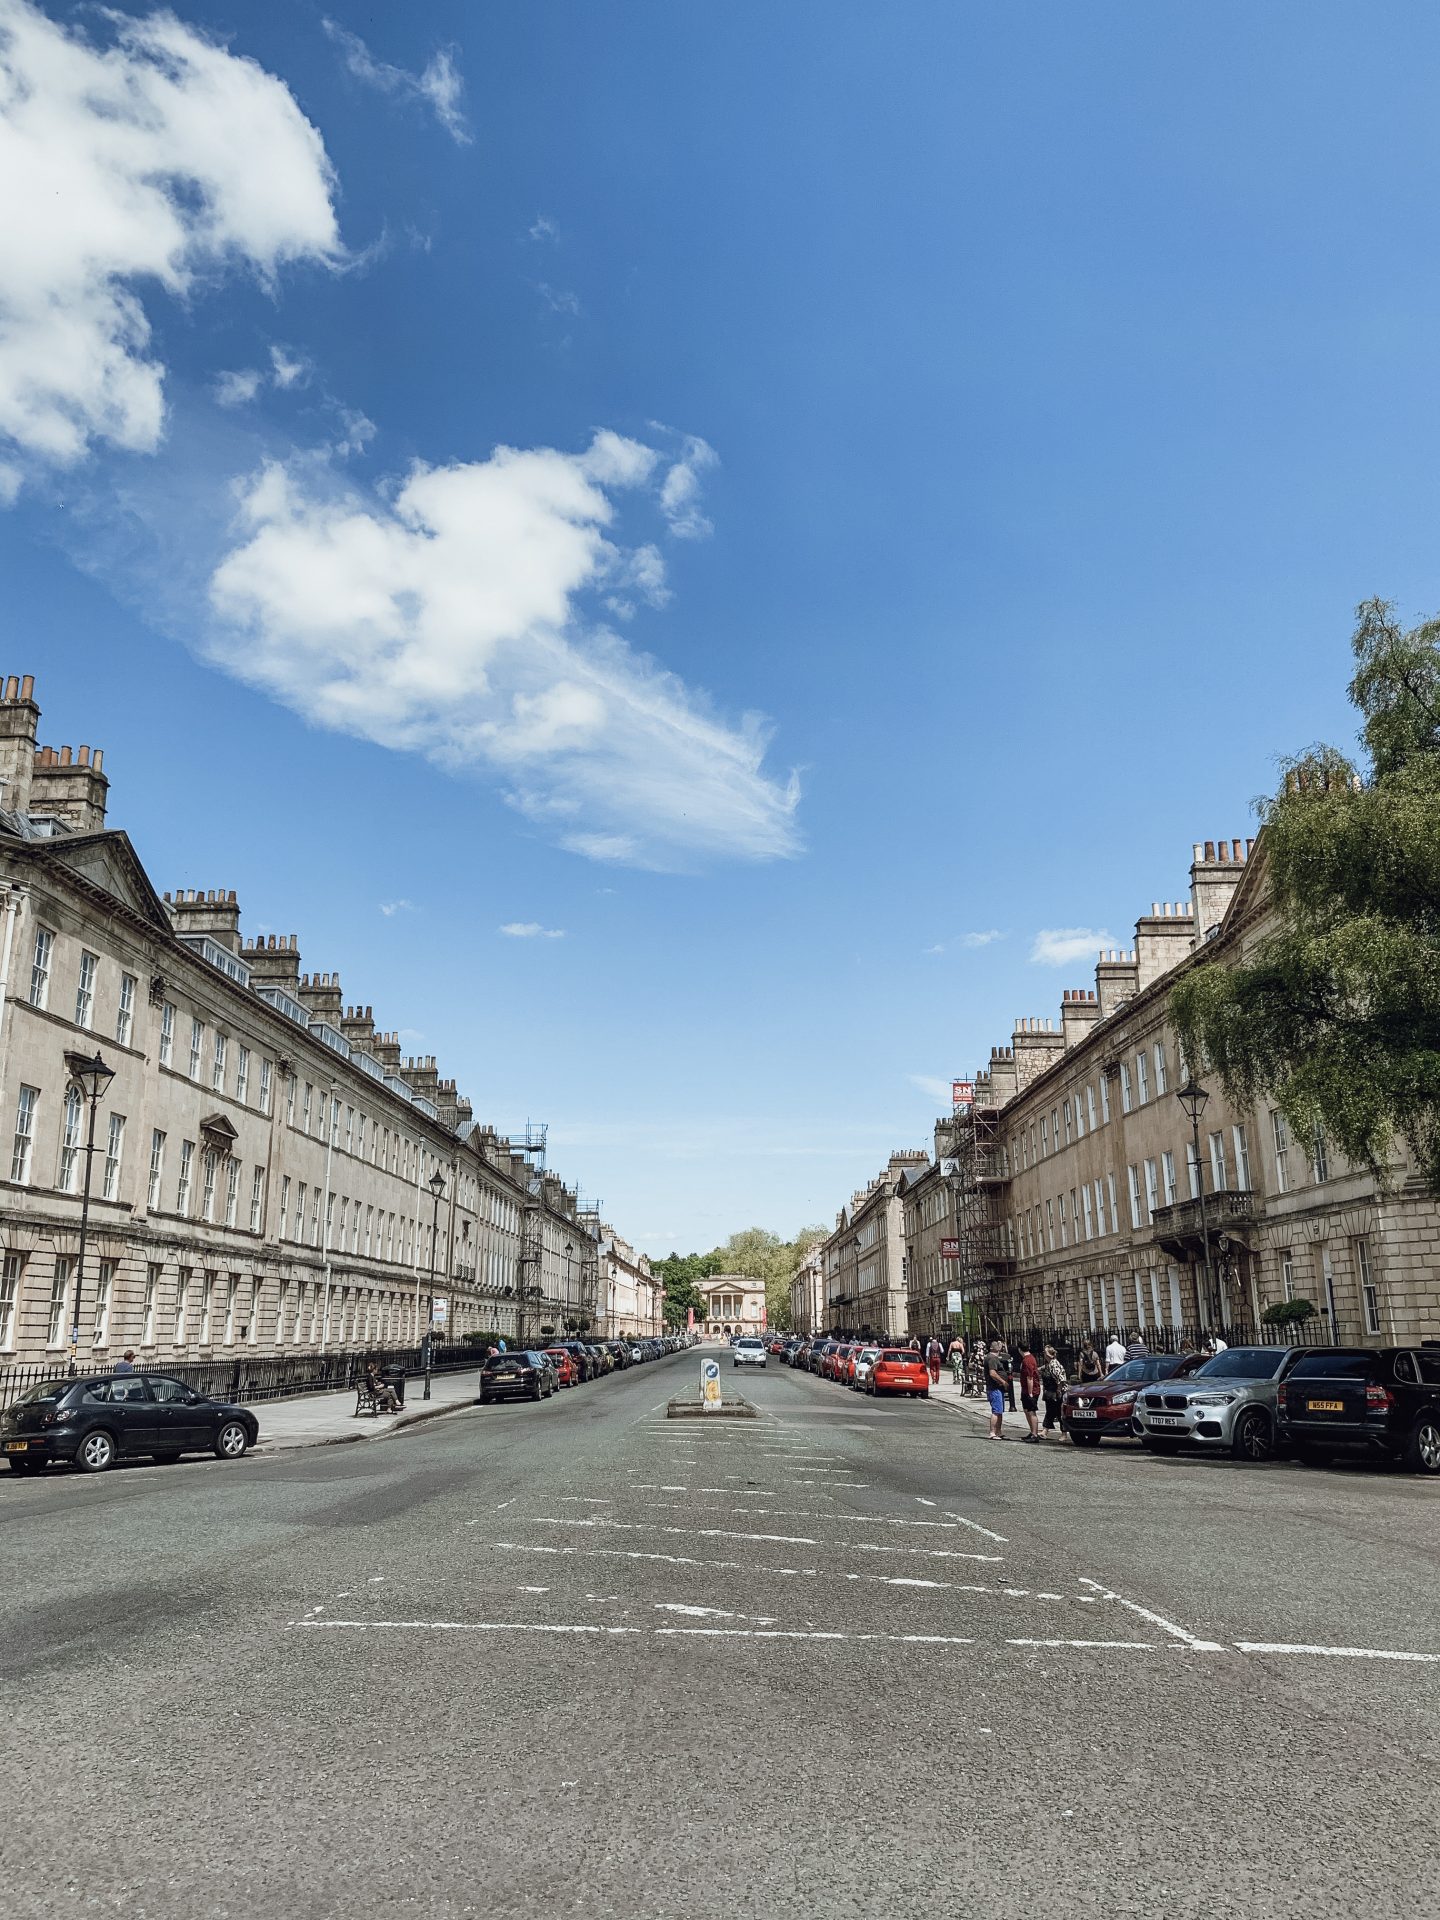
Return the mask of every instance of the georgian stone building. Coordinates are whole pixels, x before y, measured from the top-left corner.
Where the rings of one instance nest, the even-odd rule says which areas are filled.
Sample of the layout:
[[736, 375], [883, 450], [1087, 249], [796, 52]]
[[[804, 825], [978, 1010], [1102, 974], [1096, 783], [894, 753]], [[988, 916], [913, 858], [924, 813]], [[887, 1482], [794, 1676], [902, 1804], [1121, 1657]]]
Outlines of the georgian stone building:
[[[595, 1307], [599, 1228], [539, 1157], [474, 1122], [469, 1104], [431, 1058], [403, 1058], [395, 1032], [376, 1030], [370, 1007], [346, 1002], [338, 973], [305, 971], [295, 935], [244, 941], [233, 891], [157, 893], [124, 831], [106, 826], [107, 779], [99, 751], [39, 748], [32, 680], [7, 680], [0, 701], [0, 1363], [65, 1359], [78, 1321], [80, 1357], [108, 1361], [129, 1345], [153, 1365], [248, 1351], [273, 1355], [416, 1341], [433, 1317], [444, 1338], [483, 1328], [522, 1338]], [[84, 1272], [78, 1263], [90, 1110], [70, 1064], [98, 1052], [113, 1075], [96, 1102]]]
[[947, 1292], [958, 1287], [958, 1260], [955, 1256], [953, 1182], [943, 1158], [946, 1142], [941, 1129], [937, 1128], [935, 1160], [903, 1174], [897, 1190], [902, 1210], [906, 1284], [906, 1333], [923, 1337], [948, 1326]]
[[599, 1327], [605, 1338], [624, 1338], [658, 1336], [664, 1331], [663, 1314], [664, 1291], [662, 1282], [652, 1274], [647, 1256], [640, 1254], [608, 1224], [600, 1228], [599, 1252], [600, 1272]]
[[1057, 1020], [1022, 1019], [975, 1081], [974, 1106], [936, 1130], [953, 1162], [950, 1232], [960, 1238], [959, 1280], [969, 1299], [998, 1322], [1092, 1328], [1253, 1328], [1268, 1305], [1303, 1296], [1318, 1309], [1320, 1330], [1330, 1340], [1400, 1342], [1440, 1336], [1440, 1214], [1411, 1166], [1401, 1163], [1386, 1197], [1323, 1138], [1296, 1141], [1278, 1111], [1236, 1109], [1211, 1079], [1197, 1133], [1176, 1095], [1188, 1077], [1168, 1015], [1169, 992], [1185, 970], [1203, 962], [1234, 963], [1249, 955], [1273, 923], [1262, 839], [1196, 844], [1187, 902], [1154, 904], [1136, 923], [1133, 948], [1099, 954], [1093, 985], [1065, 991]]
[[922, 1150], [892, 1152], [886, 1167], [838, 1214], [836, 1228], [819, 1250], [825, 1285], [824, 1330], [899, 1335], [907, 1328], [904, 1204], [900, 1194], [900, 1182], [928, 1165], [929, 1155]]
[[697, 1281], [696, 1286], [705, 1303], [701, 1325], [704, 1333], [721, 1336], [736, 1333], [758, 1336], [766, 1327], [766, 1290], [764, 1281], [751, 1276], [724, 1274]]
[[812, 1334], [824, 1325], [825, 1278], [824, 1242], [817, 1242], [806, 1251], [805, 1257], [791, 1278], [790, 1289], [791, 1329], [799, 1334]]

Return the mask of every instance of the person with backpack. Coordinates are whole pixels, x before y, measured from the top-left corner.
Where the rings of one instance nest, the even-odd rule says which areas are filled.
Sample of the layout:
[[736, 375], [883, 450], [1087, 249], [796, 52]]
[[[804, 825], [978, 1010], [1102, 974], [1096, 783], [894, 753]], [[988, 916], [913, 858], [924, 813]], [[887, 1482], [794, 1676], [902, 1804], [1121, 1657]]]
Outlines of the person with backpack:
[[1085, 1384], [1098, 1381], [1103, 1377], [1105, 1370], [1104, 1365], [1090, 1335], [1086, 1335], [1083, 1341], [1078, 1363], [1077, 1376], [1080, 1383]]
[[1068, 1382], [1067, 1373], [1053, 1345], [1046, 1344], [1043, 1349], [1043, 1363], [1040, 1370], [1045, 1409], [1043, 1431], [1048, 1433], [1058, 1429], [1064, 1389]]
[[939, 1383], [940, 1370], [943, 1357], [943, 1350], [938, 1339], [933, 1334], [926, 1343], [925, 1356], [931, 1387], [937, 1387]]

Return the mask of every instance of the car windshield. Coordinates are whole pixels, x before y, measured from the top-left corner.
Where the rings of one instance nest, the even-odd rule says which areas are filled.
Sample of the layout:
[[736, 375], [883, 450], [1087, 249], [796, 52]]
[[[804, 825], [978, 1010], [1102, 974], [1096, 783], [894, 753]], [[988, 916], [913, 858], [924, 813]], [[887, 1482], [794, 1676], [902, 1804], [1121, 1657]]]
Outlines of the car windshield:
[[877, 1363], [917, 1365], [921, 1364], [919, 1355], [910, 1350], [886, 1350], [880, 1355]]
[[1213, 1356], [1197, 1369], [1192, 1377], [1196, 1379], [1248, 1379], [1261, 1380], [1273, 1378], [1278, 1371], [1284, 1356], [1285, 1349], [1262, 1349], [1230, 1348]]
[[736, 1343], [738, 1347], [748, 1349], [759, 1349], [763, 1344], [760, 1339], [752, 1337], [738, 1339]]

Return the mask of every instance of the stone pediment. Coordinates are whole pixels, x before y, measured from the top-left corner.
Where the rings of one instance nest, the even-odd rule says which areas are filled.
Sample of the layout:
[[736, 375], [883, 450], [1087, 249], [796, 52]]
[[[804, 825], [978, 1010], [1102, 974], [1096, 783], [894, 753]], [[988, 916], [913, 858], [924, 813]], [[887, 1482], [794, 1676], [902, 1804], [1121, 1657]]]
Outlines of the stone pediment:
[[62, 867], [168, 935], [173, 932], [171, 920], [123, 831], [111, 830], [98, 834], [59, 838], [36, 845], [48, 865]]
[[238, 1137], [238, 1131], [224, 1113], [216, 1112], [203, 1118], [200, 1123], [200, 1132], [207, 1146], [226, 1153], [231, 1152]]

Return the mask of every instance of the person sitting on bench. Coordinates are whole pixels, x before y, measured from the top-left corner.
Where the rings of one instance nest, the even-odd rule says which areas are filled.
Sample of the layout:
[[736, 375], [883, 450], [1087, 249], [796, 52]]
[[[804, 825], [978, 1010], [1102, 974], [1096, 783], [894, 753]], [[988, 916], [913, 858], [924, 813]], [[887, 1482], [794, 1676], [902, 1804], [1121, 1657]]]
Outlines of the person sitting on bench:
[[373, 1397], [377, 1410], [382, 1413], [398, 1411], [400, 1404], [399, 1398], [394, 1388], [382, 1380], [375, 1362], [371, 1361], [366, 1366], [364, 1379], [366, 1392]]

